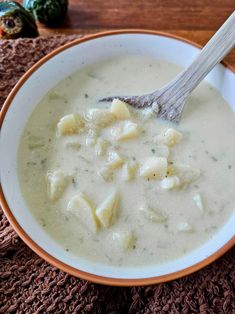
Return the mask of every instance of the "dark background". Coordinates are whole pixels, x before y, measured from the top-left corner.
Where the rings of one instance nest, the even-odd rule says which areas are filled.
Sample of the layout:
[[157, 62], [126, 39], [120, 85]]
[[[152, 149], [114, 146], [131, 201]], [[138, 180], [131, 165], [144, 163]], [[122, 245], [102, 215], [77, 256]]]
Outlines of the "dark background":
[[[202, 45], [205, 44], [212, 35], [232, 12], [235, 8], [235, 0], [69, 0], [69, 10], [67, 18], [59, 28], [50, 29], [39, 24], [40, 35], [46, 36], [50, 34], [84, 34], [111, 29], [130, 28], [140, 28], [166, 31], [193, 40]], [[235, 66], [235, 51], [226, 58], [227, 61]]]

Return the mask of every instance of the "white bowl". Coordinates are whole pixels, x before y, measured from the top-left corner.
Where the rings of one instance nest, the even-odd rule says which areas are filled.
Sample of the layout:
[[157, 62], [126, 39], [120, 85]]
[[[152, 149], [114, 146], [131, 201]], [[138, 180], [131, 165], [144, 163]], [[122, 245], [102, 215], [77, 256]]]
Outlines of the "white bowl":
[[[190, 273], [203, 267], [219, 257], [235, 243], [234, 231], [235, 221], [235, 214], [231, 217], [223, 227], [205, 244], [182, 257], [159, 265], [134, 268], [128, 267], [116, 267], [99, 265], [78, 257], [74, 256], [67, 252], [43, 230], [28, 208], [21, 193], [17, 173], [17, 154], [22, 132], [27, 121], [40, 100], [49, 90], [65, 77], [89, 64], [122, 54], [139, 54], [169, 61], [184, 67], [188, 66], [198, 53], [200, 49], [194, 44], [174, 36], [163, 33], [133, 30], [135, 31], [123, 31], [109, 32], [98, 34], [77, 40], [70, 44], [58, 49], [44, 58], [28, 71], [15, 87], [6, 101], [1, 113], [1, 137], [0, 146], [1, 154], [0, 159], [1, 181], [2, 186], [1, 193], [1, 204], [7, 217], [21, 238], [38, 254], [50, 263], [73, 275], [99, 283], [114, 285], [142, 285], [156, 283], [171, 280]], [[213, 86], [218, 90], [235, 112], [235, 75], [232, 69], [226, 65], [218, 64], [206, 79]]]

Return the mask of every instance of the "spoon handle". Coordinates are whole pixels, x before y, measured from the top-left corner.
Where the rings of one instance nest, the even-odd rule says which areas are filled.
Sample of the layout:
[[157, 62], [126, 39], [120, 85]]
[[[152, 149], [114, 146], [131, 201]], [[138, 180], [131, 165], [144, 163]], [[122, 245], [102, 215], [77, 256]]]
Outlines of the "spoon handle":
[[177, 103], [179, 104], [178, 108], [184, 105], [186, 98], [212, 69], [218, 63], [232, 50], [235, 45], [235, 10], [232, 14], [204, 47], [196, 58], [189, 67], [182, 72], [174, 79], [168, 84], [161, 89], [160, 102], [165, 103], [169, 102], [176, 105], [177, 110]]

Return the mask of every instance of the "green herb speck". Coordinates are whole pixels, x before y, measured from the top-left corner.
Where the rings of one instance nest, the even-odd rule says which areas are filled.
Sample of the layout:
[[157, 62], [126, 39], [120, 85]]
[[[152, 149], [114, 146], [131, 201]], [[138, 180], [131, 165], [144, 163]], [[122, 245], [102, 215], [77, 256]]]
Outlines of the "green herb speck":
[[48, 158], [45, 158], [41, 160], [41, 164], [44, 165], [46, 163], [47, 159]]
[[211, 156], [211, 159], [216, 162], [219, 160], [214, 156]]
[[31, 161], [27, 162], [28, 167], [29, 166], [34, 166], [38, 164], [36, 162], [32, 162]]

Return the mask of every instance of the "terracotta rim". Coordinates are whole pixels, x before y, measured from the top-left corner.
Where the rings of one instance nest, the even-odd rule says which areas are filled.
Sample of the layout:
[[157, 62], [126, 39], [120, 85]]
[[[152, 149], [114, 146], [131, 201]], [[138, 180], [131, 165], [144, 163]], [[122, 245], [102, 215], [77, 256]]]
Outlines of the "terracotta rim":
[[[100, 276], [79, 270], [60, 261], [42, 249], [37, 243], [32, 240], [19, 224], [10, 210], [1, 186], [0, 187], [0, 202], [6, 216], [17, 233], [24, 242], [37, 254], [52, 265], [69, 274], [96, 283], [117, 286], [130, 286], [147, 285], [161, 283], [173, 280], [190, 274], [208, 265], [220, 257], [231, 248], [235, 245], [235, 235], [222, 247], [214, 253], [205, 259], [193, 265], [182, 270], [165, 275], [138, 279], [123, 279]], [[198, 48], [202, 48], [200, 45], [181, 37], [163, 32], [149, 30], [131, 29], [123, 30], [108, 31], [86, 36], [80, 39], [77, 39], [63, 46], [56, 49], [44, 57], [28, 70], [18, 82], [8, 96], [2, 108], [0, 115], [0, 128], [2, 125], [8, 109], [15, 96], [21, 87], [25, 82], [40, 66], [59, 53], [69, 48], [84, 42], [105, 36], [125, 34], [135, 34], [158, 35], [178, 40]], [[235, 74], [235, 69], [230, 65], [224, 62], [221, 63]]]

